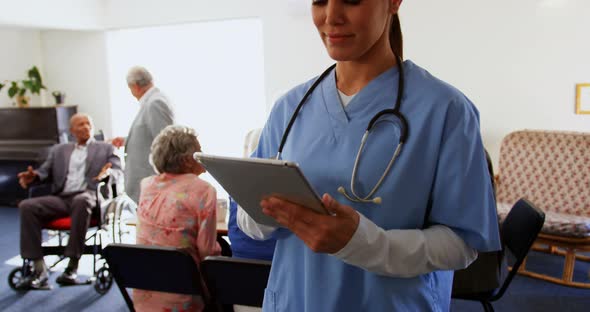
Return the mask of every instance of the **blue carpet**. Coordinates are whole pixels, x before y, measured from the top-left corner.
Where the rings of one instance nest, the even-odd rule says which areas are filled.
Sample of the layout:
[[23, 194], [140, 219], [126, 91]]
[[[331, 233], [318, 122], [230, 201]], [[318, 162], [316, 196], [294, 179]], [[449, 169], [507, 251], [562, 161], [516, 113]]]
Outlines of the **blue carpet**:
[[[544, 281], [523, 276], [517, 275], [512, 282], [503, 297], [499, 300], [493, 303], [494, 309], [498, 311], [548, 312], [553, 311], [588, 311], [590, 304], [590, 289], [582, 289], [562, 286]], [[560, 276], [563, 263], [559, 257], [537, 252], [531, 252], [527, 259], [527, 267], [533, 271], [554, 274], [554, 276]], [[481, 304], [476, 302], [460, 300], [452, 300], [451, 311], [483, 311]], [[588, 273], [590, 269], [590, 263], [576, 262], [574, 281], [588, 282]]]
[[128, 311], [123, 298], [115, 284], [108, 293], [102, 296], [95, 291], [92, 285], [69, 287], [60, 287], [55, 283], [55, 279], [61, 272], [53, 272], [49, 279], [54, 289], [47, 291], [31, 291], [24, 293], [17, 293], [8, 286], [8, 274], [16, 267], [4, 263], [19, 253], [19, 222], [18, 209], [11, 207], [0, 207], [0, 306], [0, 311], [10, 312], [25, 311], [93, 311], [97, 312], [108, 311]]
[[[121, 311], [128, 311], [118, 289], [115, 284], [108, 293], [102, 296], [95, 292], [93, 286], [57, 287], [54, 281], [59, 272], [54, 272], [50, 278], [53, 289], [49, 291], [32, 291], [22, 294], [17, 293], [10, 289], [7, 283], [8, 274], [15, 267], [4, 263], [18, 254], [19, 246], [18, 238], [19, 228], [18, 210], [11, 207], [0, 207], [0, 311]], [[493, 304], [496, 311], [541, 311], [588, 311], [590, 306], [590, 290], [565, 287], [543, 281], [517, 275], [508, 289], [503, 298]], [[559, 276], [562, 268], [562, 258], [532, 251], [527, 261], [527, 267]], [[479, 303], [460, 300], [452, 300], [451, 312], [483, 311]], [[580, 281], [588, 281], [587, 273], [590, 269], [590, 263], [577, 262], [574, 280]]]

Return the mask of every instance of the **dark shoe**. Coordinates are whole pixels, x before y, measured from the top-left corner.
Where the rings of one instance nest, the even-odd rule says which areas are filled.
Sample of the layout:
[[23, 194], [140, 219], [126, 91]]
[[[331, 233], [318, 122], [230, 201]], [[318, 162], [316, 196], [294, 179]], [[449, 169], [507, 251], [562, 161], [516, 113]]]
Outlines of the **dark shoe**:
[[40, 272], [32, 272], [32, 274], [26, 277], [15, 287], [19, 290], [28, 290], [47, 289], [49, 288], [48, 283], [48, 274], [47, 270], [44, 270]]
[[77, 285], [78, 284], [77, 279], [77, 275], [76, 270], [68, 268], [65, 269], [65, 270], [56, 280], [57, 283], [63, 286]]

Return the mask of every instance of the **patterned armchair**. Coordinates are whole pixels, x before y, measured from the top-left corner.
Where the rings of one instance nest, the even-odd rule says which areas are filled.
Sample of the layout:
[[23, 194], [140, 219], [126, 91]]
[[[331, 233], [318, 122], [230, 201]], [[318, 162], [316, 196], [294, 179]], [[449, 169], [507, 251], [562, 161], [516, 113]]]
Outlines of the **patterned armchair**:
[[590, 257], [579, 252], [590, 251], [590, 133], [580, 133], [576, 132], [523, 130], [511, 133], [503, 139], [500, 152], [499, 170], [496, 178], [498, 209], [500, 220], [504, 219], [512, 206], [519, 198], [524, 197], [536, 205], [546, 213], [545, 223], [533, 249], [565, 256], [562, 278], [554, 277], [528, 271], [522, 266], [518, 273], [564, 285], [586, 288], [590, 288], [590, 283], [573, 281], [573, 273], [576, 260], [590, 261]]

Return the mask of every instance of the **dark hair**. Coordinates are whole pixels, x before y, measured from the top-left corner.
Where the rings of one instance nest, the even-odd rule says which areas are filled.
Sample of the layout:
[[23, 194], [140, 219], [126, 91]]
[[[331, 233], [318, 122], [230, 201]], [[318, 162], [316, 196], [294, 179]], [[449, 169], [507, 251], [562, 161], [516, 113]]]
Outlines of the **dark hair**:
[[403, 38], [401, 29], [401, 25], [399, 17], [399, 14], [395, 14], [392, 19], [390, 26], [390, 31], [389, 35], [390, 45], [393, 52], [403, 60]]

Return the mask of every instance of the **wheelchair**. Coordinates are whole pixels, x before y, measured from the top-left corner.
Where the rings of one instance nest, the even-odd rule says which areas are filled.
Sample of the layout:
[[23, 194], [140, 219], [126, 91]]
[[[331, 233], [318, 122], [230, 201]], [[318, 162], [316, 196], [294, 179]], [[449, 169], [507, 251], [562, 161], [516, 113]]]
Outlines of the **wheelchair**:
[[[93, 255], [93, 275], [86, 281], [72, 286], [85, 285], [93, 285], [97, 293], [103, 295], [112, 287], [113, 279], [107, 263], [103, 256], [103, 235], [108, 234], [113, 242], [122, 241], [122, 237], [125, 233], [121, 224], [120, 215], [126, 205], [134, 205], [133, 201], [124, 195], [119, 197], [127, 198], [131, 203], [117, 199], [116, 185], [111, 186], [109, 176], [98, 183], [97, 188], [97, 200], [92, 212], [84, 249], [82, 255]], [[57, 238], [57, 245], [42, 245], [43, 256], [59, 256], [56, 262], [47, 265], [49, 272], [65, 259], [64, 252], [67, 244], [64, 242], [71, 227], [71, 217], [65, 217], [50, 221], [44, 225], [43, 229], [48, 230], [50, 240]], [[29, 291], [16, 288], [21, 280], [33, 273], [33, 262], [24, 258], [21, 267], [13, 269], [8, 276], [8, 284], [14, 290], [20, 292]], [[29, 188], [29, 198], [47, 194], [49, 189], [48, 185], [37, 185]], [[110, 190], [102, 192], [108, 185]]]

